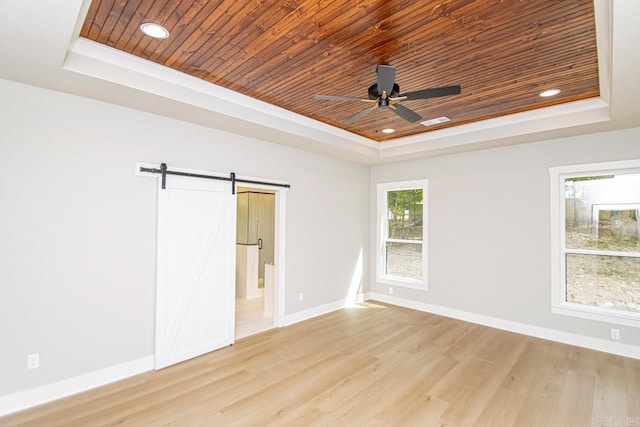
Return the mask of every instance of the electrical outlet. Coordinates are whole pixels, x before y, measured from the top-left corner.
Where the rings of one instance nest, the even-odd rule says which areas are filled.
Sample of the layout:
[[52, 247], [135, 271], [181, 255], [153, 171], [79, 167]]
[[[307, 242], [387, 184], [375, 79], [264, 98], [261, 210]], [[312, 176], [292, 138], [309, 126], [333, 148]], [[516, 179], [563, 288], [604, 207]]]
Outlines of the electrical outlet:
[[39, 367], [39, 353], [33, 353], [35, 354], [31, 354], [27, 355], [27, 369], [34, 369]]
[[620, 333], [619, 329], [612, 328], [611, 331], [611, 339], [615, 340], [619, 340], [620, 338]]
[[388, 290], [389, 294], [392, 295], [393, 293], [393, 287], [389, 287]]
[[303, 293], [301, 291], [299, 294], [299, 300], [300, 302], [303, 301], [304, 297]]

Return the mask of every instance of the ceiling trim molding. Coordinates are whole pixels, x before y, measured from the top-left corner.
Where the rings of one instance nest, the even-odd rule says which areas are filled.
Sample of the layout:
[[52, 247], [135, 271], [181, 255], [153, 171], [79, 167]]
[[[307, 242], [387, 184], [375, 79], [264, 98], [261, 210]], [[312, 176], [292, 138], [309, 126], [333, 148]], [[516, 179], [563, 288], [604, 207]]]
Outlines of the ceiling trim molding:
[[613, 17], [612, 4], [611, 0], [594, 0], [594, 12], [596, 31], [596, 42], [598, 65], [598, 69], [600, 92], [600, 96], [605, 102], [610, 103], [611, 92], [612, 58], [612, 50], [611, 46], [612, 40], [612, 21]]
[[104, 80], [205, 109], [209, 111], [297, 135], [301, 137], [332, 145], [339, 143], [341, 148], [359, 152], [366, 148], [378, 150], [378, 143], [369, 139], [320, 122], [186, 74], [156, 63], [83, 38], [77, 38], [71, 45], [63, 65], [63, 69], [69, 71]]
[[589, 124], [604, 122], [611, 120], [609, 104], [601, 98], [592, 98], [533, 110], [445, 129], [438, 130], [385, 143], [380, 147], [381, 157], [413, 153], [430, 150], [437, 150], [459, 146], [470, 145], [486, 141], [531, 134]]

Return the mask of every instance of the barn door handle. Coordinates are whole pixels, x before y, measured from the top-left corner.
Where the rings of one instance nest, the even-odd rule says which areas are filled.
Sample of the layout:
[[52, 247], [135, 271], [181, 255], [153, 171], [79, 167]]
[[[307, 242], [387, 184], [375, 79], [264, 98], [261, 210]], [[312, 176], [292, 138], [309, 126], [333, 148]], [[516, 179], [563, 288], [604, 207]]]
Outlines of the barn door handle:
[[258, 245], [259, 249], [262, 249], [262, 240], [260, 237], [258, 240]]

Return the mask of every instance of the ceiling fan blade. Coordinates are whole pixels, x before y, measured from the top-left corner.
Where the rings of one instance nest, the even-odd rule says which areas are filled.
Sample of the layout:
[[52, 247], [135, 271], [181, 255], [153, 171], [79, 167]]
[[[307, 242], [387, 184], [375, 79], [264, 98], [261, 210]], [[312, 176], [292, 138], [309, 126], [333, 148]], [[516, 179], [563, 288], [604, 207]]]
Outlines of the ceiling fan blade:
[[364, 99], [356, 97], [335, 96], [325, 95], [316, 95], [315, 94], [314, 99], [318, 100], [322, 100], [343, 101], [369, 101], [368, 99]]
[[377, 85], [378, 95], [382, 95], [383, 91], [386, 91], [387, 95], [391, 94], [394, 86], [395, 80], [396, 68], [392, 66], [384, 65], [379, 65], [377, 71]]
[[413, 111], [407, 108], [400, 104], [394, 104], [396, 105], [390, 106], [392, 111], [402, 118], [412, 123], [416, 122], [422, 119], [422, 117]]
[[435, 88], [425, 89], [406, 93], [399, 96], [406, 96], [408, 100], [425, 99], [459, 94], [461, 94], [461, 89], [460, 85], [453, 85], [451, 86], [447, 86]]
[[361, 111], [355, 115], [349, 118], [344, 121], [345, 124], [351, 124], [363, 117], [378, 107], [378, 106], [377, 102], [376, 104]]

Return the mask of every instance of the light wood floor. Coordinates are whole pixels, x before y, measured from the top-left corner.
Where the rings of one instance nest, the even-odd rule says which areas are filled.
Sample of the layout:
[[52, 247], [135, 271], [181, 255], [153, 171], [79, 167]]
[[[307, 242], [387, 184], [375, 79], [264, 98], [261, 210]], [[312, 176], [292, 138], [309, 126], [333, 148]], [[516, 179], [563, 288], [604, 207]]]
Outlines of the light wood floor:
[[150, 372], [97, 389], [0, 419], [0, 425], [47, 426], [143, 425], [208, 426], [248, 425], [355, 426], [640, 426], [640, 361], [524, 336], [407, 309], [369, 302], [284, 328], [272, 330], [240, 340], [235, 345], [158, 372]]

